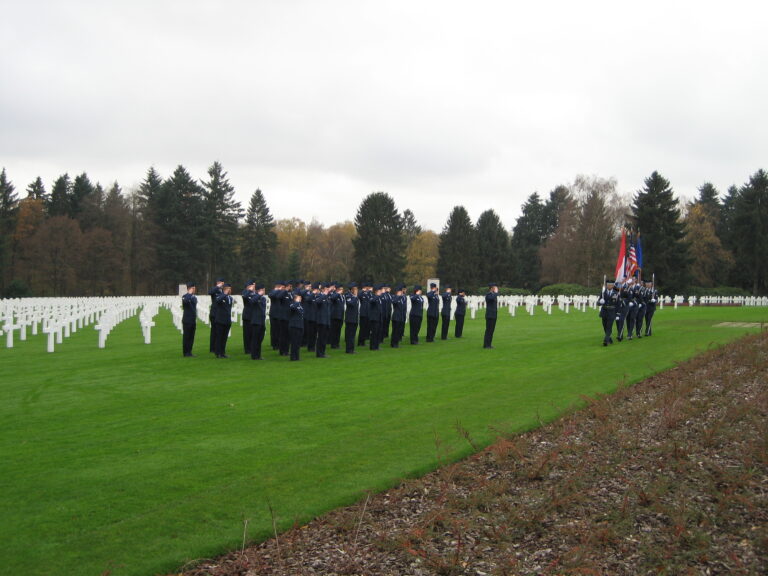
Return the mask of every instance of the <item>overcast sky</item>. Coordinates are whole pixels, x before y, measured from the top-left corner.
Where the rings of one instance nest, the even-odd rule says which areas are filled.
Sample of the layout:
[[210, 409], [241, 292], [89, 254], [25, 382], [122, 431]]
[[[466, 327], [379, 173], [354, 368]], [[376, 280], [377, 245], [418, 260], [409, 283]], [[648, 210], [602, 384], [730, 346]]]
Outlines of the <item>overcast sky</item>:
[[179, 163], [200, 179], [214, 160], [221, 161], [245, 207], [254, 189], [261, 188], [275, 218], [317, 219], [327, 225], [353, 218], [362, 197], [375, 190], [390, 193], [400, 209], [411, 208], [422, 226], [440, 231], [453, 205], [464, 204], [473, 218], [494, 207], [507, 227], [513, 226], [525, 198], [535, 190], [543, 194], [581, 174], [617, 178], [620, 192], [635, 192], [654, 169], [670, 180], [678, 195], [693, 197], [701, 183], [711, 180], [721, 192], [768, 165], [768, 33], [768, 2], [601, 2], [421, 1], [162, 0], [84, 1], [0, 0], [2, 47], [0, 51], [0, 162], [20, 193], [39, 174], [49, 190], [57, 175], [86, 173], [106, 186], [116, 179], [126, 191], [136, 186], [152, 165], [166, 178]]

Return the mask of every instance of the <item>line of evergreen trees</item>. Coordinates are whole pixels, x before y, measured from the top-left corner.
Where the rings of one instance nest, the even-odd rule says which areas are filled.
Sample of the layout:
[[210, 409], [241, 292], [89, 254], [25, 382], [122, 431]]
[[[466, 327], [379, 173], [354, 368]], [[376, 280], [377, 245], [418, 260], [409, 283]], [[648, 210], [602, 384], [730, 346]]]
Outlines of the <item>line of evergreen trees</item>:
[[4, 168], [0, 174], [0, 294], [7, 296], [40, 295], [108, 295], [174, 293], [178, 284], [191, 279], [208, 286], [218, 274], [240, 281], [250, 276], [269, 282], [279, 277], [308, 277], [312, 279], [402, 281], [419, 284], [431, 277], [474, 291], [489, 280], [534, 291], [547, 284], [570, 283], [597, 288], [604, 274], [611, 274], [616, 261], [619, 228], [630, 225], [642, 235], [646, 278], [654, 273], [666, 293], [683, 293], [692, 286], [710, 287], [727, 285], [762, 294], [768, 291], [768, 177], [759, 169], [742, 187], [731, 186], [723, 198], [711, 183], [701, 185], [697, 199], [683, 206], [675, 197], [670, 182], [654, 171], [631, 198], [620, 196], [615, 179], [579, 176], [570, 184], [556, 187], [544, 199], [537, 193], [529, 195], [510, 234], [495, 211], [488, 209], [473, 223], [465, 206], [453, 207], [440, 234], [421, 228], [411, 210], [400, 211], [387, 193], [374, 191], [362, 200], [354, 220], [326, 227], [317, 222], [306, 223], [294, 217], [275, 221], [260, 189], [254, 192], [244, 210], [220, 162], [213, 162], [203, 180], [195, 180], [181, 164], [166, 179], [151, 167], [136, 190], [125, 193], [116, 182], [106, 189], [83, 173], [72, 179], [66, 173], [55, 180], [49, 193], [39, 177], [26, 188], [26, 197], [20, 199]]

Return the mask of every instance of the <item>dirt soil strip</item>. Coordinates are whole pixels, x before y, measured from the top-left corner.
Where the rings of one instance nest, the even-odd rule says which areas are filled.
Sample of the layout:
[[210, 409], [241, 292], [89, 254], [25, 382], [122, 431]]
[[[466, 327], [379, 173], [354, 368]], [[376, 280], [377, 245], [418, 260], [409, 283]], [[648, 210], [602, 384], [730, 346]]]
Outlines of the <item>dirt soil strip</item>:
[[326, 575], [455, 575], [589, 574], [598, 575], [677, 574], [768, 574], [768, 333], [749, 337], [709, 352], [632, 387], [621, 387], [615, 394], [585, 399], [587, 406], [528, 434], [500, 438], [494, 445], [468, 459], [326, 515], [271, 540], [216, 559], [201, 562], [183, 572], [184, 576]]

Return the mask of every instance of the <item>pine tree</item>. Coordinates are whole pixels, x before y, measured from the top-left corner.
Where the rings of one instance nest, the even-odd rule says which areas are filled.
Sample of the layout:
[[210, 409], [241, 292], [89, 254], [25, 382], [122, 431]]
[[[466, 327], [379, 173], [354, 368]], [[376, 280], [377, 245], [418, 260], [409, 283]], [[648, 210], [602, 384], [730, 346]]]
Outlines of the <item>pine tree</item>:
[[669, 182], [657, 172], [653, 172], [645, 181], [645, 187], [635, 195], [632, 210], [643, 239], [644, 277], [649, 278], [654, 274], [662, 289], [668, 293], [680, 293], [688, 286], [690, 260], [688, 244], [685, 239], [685, 229], [679, 206]]
[[47, 213], [49, 217], [62, 216], [68, 216], [71, 211], [71, 197], [72, 183], [67, 173], [57, 178], [54, 182], [50, 196], [47, 200]]
[[277, 245], [277, 236], [275, 230], [275, 222], [261, 190], [257, 189], [251, 197], [245, 220], [245, 224], [242, 229], [242, 245], [241, 249], [243, 266], [247, 275], [252, 275], [260, 281], [267, 283], [275, 280], [275, 260]]
[[571, 193], [567, 186], [560, 185], [550, 192], [549, 198], [545, 203], [543, 213], [545, 229], [543, 231], [545, 238], [549, 238], [554, 233], [558, 226], [560, 215], [563, 209], [571, 201]]
[[132, 229], [132, 217], [130, 207], [124, 196], [118, 183], [114, 182], [107, 193], [103, 203], [103, 219], [102, 226], [112, 233], [113, 258], [115, 263], [115, 269], [109, 271], [108, 278], [111, 292], [115, 294], [131, 294], [130, 255], [132, 243], [131, 233]]
[[204, 224], [203, 211], [204, 207], [203, 190], [191, 177], [185, 168], [179, 164], [171, 177], [161, 185], [153, 211], [158, 230], [158, 238], [156, 249], [158, 273], [161, 289], [165, 292], [175, 292], [179, 283], [191, 280], [204, 281], [206, 264], [199, 252], [198, 244]]
[[214, 162], [208, 169], [209, 180], [202, 182], [203, 214], [201, 233], [201, 246], [206, 266], [205, 271], [205, 280], [206, 284], [210, 283], [215, 276], [221, 274], [230, 277], [235, 275], [237, 264], [235, 248], [238, 240], [238, 222], [243, 216], [242, 205], [234, 198], [235, 190], [227, 178], [227, 174], [219, 162]]
[[406, 243], [408, 245], [422, 232], [422, 228], [418, 223], [413, 212], [409, 209], [405, 209], [402, 216], [403, 227], [403, 231]]
[[80, 211], [77, 218], [84, 232], [93, 228], [100, 227], [104, 227], [104, 209], [105, 191], [99, 182], [91, 187], [91, 191], [84, 196], [80, 205]]
[[536, 192], [528, 197], [522, 208], [522, 213], [514, 226], [510, 244], [511, 278], [513, 285], [535, 291], [540, 285], [540, 267], [539, 250], [544, 241], [548, 227], [545, 206]]
[[492, 280], [489, 278], [478, 279], [477, 263], [478, 259], [478, 248], [476, 231], [466, 209], [462, 206], [455, 206], [452, 211], [440, 235], [437, 268], [437, 272], [443, 284], [448, 284], [455, 288], [474, 289], [478, 282]]
[[42, 179], [38, 176], [26, 189], [28, 199], [29, 198], [47, 200], [48, 196], [43, 183]]
[[16, 194], [14, 185], [8, 179], [4, 167], [0, 173], [0, 296], [4, 293], [8, 284], [12, 281], [11, 276], [13, 257], [12, 250], [13, 246], [12, 242], [12, 238], [16, 225], [16, 219], [18, 211], [18, 198]]
[[476, 226], [477, 258], [477, 277], [481, 283], [491, 281], [504, 281], [509, 279], [508, 263], [509, 259], [509, 236], [498, 215], [491, 209], [482, 213], [478, 219]]
[[376, 192], [368, 195], [360, 204], [355, 219], [357, 235], [354, 241], [354, 273], [358, 280], [373, 279], [380, 281], [395, 282], [402, 276], [404, 265], [405, 240], [403, 232], [403, 222], [392, 198], [384, 192]]
[[750, 289], [753, 294], [765, 293], [768, 289], [768, 223], [768, 173], [761, 169], [751, 176], [748, 182], [740, 188], [733, 200], [731, 224], [736, 279], [746, 288]]
[[150, 167], [144, 179], [136, 192], [132, 195], [130, 208], [131, 212], [130, 253], [129, 265], [130, 269], [130, 285], [132, 294], [148, 293], [158, 293], [160, 289], [160, 277], [158, 268], [157, 249], [161, 236], [160, 232], [161, 228], [159, 205], [162, 195], [163, 180], [154, 167]]
[[100, 209], [98, 205], [98, 199], [92, 198], [96, 189], [85, 172], [75, 177], [69, 197], [70, 205], [69, 216], [77, 220], [81, 223], [81, 228], [86, 228], [92, 224], [92, 222], [83, 223], [84, 213], [86, 221], [92, 219]]

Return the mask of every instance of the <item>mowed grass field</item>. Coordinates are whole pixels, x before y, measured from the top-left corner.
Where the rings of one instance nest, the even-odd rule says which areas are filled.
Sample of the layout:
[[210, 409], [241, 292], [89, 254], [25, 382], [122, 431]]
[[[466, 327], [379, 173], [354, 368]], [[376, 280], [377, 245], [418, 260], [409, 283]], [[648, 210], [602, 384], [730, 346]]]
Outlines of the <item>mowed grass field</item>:
[[482, 350], [483, 319], [467, 320], [464, 338], [429, 344], [422, 344], [375, 352], [361, 350], [353, 357], [335, 349], [325, 361], [304, 352], [300, 363], [286, 361], [266, 346], [265, 360], [256, 363], [243, 355], [239, 325], [233, 328], [228, 360], [216, 360], [208, 352], [208, 329], [199, 325], [194, 359], [181, 358], [181, 337], [164, 310], [157, 318], [150, 345], [144, 345], [137, 317], [120, 324], [109, 337], [106, 350], [97, 349], [97, 333], [88, 326], [47, 354], [43, 336], [32, 337], [12, 349], [0, 348], [0, 573], [35, 575], [147, 575], [170, 572], [188, 562], [241, 546], [246, 521], [249, 541], [272, 535], [271, 505], [279, 530], [360, 498], [367, 490], [379, 491], [472, 451], [463, 430], [479, 448], [502, 434], [525, 430], [554, 418], [587, 395], [609, 392], [622, 383], [632, 383], [707, 349], [761, 328], [715, 327], [720, 322], [768, 322], [768, 308], [670, 308], [656, 311], [654, 337], [602, 347], [597, 311], [527, 315], [501, 313], [492, 350]]

